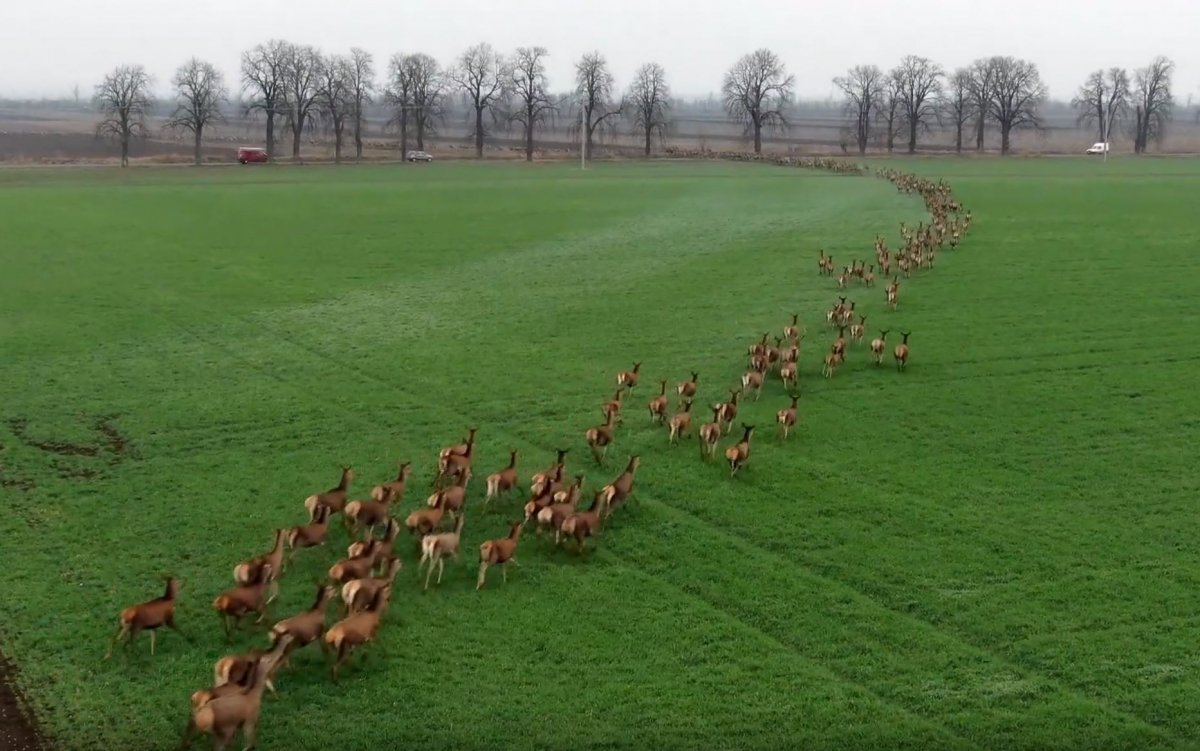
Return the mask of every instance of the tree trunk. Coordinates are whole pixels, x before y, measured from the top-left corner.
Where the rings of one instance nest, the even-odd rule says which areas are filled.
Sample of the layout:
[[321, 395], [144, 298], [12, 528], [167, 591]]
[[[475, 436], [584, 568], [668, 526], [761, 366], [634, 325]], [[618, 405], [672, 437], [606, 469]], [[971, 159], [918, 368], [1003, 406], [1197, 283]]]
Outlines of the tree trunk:
[[203, 125], [201, 124], [195, 129], [194, 138], [194, 165], [201, 165], [202, 157], [201, 151], [202, 147], [202, 135]]
[[266, 135], [266, 147], [268, 158], [272, 159], [276, 156], [274, 130], [274, 114], [272, 106], [268, 105], [267, 112]]
[[354, 137], [356, 153], [355, 160], [361, 160], [363, 152], [362, 127], [362, 119], [361, 110], [356, 110], [354, 125]]
[[647, 157], [651, 156], [652, 134], [653, 126], [647, 126], [645, 132], [645, 156]]
[[917, 131], [918, 123], [914, 120], [909, 123], [909, 130], [908, 153], [911, 154], [915, 153], [917, 142]]
[[754, 154], [761, 154], [762, 149], [761, 132], [761, 123], [758, 119], [754, 119], [753, 123], [754, 135]]
[[1144, 152], [1146, 139], [1145, 137], [1146, 123], [1142, 107], [1139, 105], [1135, 110], [1136, 121], [1135, 126], [1135, 141], [1134, 145], [1136, 154], [1140, 154]]
[[335, 122], [334, 126], [335, 130], [335, 164], [340, 164], [342, 159], [343, 132], [344, 126], [340, 123]]
[[531, 110], [527, 110], [527, 121], [525, 130], [526, 150], [526, 162], [532, 162], [534, 147], [533, 118], [533, 114]]
[[888, 132], [886, 138], [886, 149], [889, 154], [894, 151], [895, 133], [893, 123], [890, 119], [888, 122]]
[[959, 121], [956, 125], [956, 139], [955, 144], [956, 150], [956, 154], [961, 154], [963, 149], [963, 123]]
[[425, 150], [424, 140], [425, 122], [423, 115], [418, 115], [416, 123], [417, 128], [416, 137], [417, 150]]
[[120, 139], [121, 153], [121, 167], [127, 167], [129, 162], [128, 156], [129, 148], [130, 135], [127, 131], [122, 134]]
[[300, 161], [301, 140], [303, 131], [302, 123], [297, 119], [292, 123], [293, 137], [293, 146], [292, 153], [293, 161]]
[[1010, 134], [1011, 126], [1005, 123], [1001, 123], [1001, 155], [1007, 155], [1010, 150]]
[[483, 106], [475, 106], [476, 113], [475, 134], [475, 143], [477, 160], [483, 158], [484, 137], [483, 128]]
[[976, 151], [984, 151], [985, 131], [986, 120], [984, 116], [980, 115], [977, 121], [976, 128]]
[[407, 117], [407, 113], [402, 112], [400, 120], [400, 141], [401, 157], [404, 161], [407, 157], [407, 134], [408, 128]]

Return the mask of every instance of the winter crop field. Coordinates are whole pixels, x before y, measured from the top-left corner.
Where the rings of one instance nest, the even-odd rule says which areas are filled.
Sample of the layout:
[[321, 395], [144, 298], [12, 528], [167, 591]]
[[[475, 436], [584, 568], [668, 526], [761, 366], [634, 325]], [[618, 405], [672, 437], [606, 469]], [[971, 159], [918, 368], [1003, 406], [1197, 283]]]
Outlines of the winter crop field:
[[[415, 540], [402, 531], [395, 547], [403, 562], [375, 643], [354, 652], [336, 684], [316, 643], [294, 654], [262, 705], [261, 749], [369, 748], [1134, 749], [1190, 747], [1200, 735], [1200, 549], [1197, 545], [1200, 329], [1200, 160], [883, 160], [873, 164], [945, 179], [974, 218], [962, 245], [900, 283], [897, 311], [884, 306], [884, 289], [817, 275], [818, 252], [871, 263], [876, 235], [897, 247], [900, 227], [928, 220], [923, 201], [881, 179], [746, 163], [678, 162], [528, 165], [445, 163], [418, 166], [2, 170], [0, 179], [0, 645], [49, 742], [60, 749], [173, 749], [188, 722], [190, 693], [210, 686], [218, 657], [266, 646], [269, 623], [308, 608], [329, 567], [345, 554], [348, 533], [336, 519], [326, 546], [297, 551], [264, 624], [247, 625], [226, 644], [212, 600], [233, 585], [234, 564], [269, 551], [275, 530], [306, 523], [305, 497], [336, 485], [341, 465], [354, 466], [353, 500], [411, 460], [414, 472], [395, 516], [401, 521], [428, 497], [439, 450], [479, 427], [460, 555], [426, 593]], [[567, 448], [566, 476], [585, 475], [582, 508], [638, 454], [635, 499], [617, 511], [581, 554], [525, 527], [505, 585], [497, 568], [476, 592], [479, 547], [522, 517], [531, 474], [546, 468]], [[695, 432], [746, 371], [746, 348], [796, 315], [805, 333], [799, 363], [799, 425], [785, 442], [774, 428], [788, 392], [771, 373], [757, 402], [750, 394], [712, 462], [701, 461]], [[181, 580], [176, 619], [187, 639], [164, 628], [103, 660], [122, 608], [161, 595], [165, 574]], [[666, 379], [671, 395], [692, 370], [699, 374], [692, 435], [673, 448], [645, 408]], [[583, 436], [635, 360], [643, 364], [604, 465], [594, 463]], [[844, 294], [867, 321], [833, 378], [822, 378], [822, 361], [837, 333], [824, 314]], [[521, 490], [483, 509], [484, 477], [504, 466], [516, 448]], [[740, 423], [756, 426], [749, 464], [732, 479], [721, 454], [741, 436]], [[911, 331], [908, 369], [898, 373], [890, 352]], [[866, 343], [890, 329], [883, 366], [875, 366]]]

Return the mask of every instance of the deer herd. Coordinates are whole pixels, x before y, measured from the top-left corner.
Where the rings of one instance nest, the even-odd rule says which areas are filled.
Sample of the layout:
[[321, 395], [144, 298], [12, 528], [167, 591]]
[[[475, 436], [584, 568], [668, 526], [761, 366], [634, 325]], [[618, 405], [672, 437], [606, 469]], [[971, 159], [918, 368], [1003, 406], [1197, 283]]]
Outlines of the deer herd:
[[[405, 515], [398, 511], [412, 492], [412, 462], [399, 463], [395, 476], [372, 486], [366, 498], [350, 499], [355, 470], [343, 465], [337, 486], [307, 496], [302, 503], [307, 519], [300, 525], [276, 528], [270, 549], [233, 565], [233, 586], [211, 600], [228, 643], [250, 617], [255, 625], [271, 623], [269, 608], [279, 595], [279, 582], [301, 551], [332, 548], [336, 517], [347, 542], [346, 556], [329, 565], [325, 580], [314, 580], [312, 606], [268, 626], [265, 646], [223, 656], [214, 664], [212, 683], [193, 692], [182, 748], [198, 734], [211, 736], [215, 749], [226, 749], [240, 731], [247, 748], [255, 746], [264, 691], [274, 694], [280, 671], [286, 669], [300, 650], [315, 643], [327, 656], [331, 680], [336, 681], [353, 653], [376, 641], [402, 570], [405, 544], [398, 541], [401, 531], [408, 532], [421, 588], [440, 587], [447, 562], [459, 562], [479, 430], [471, 426], [461, 441], [439, 450], [427, 496]], [[738, 421], [744, 398], [759, 400], [773, 373], [787, 398], [774, 413], [780, 439], [786, 441], [798, 424], [800, 353], [807, 332], [793, 313], [778, 337], [765, 332], [744, 351], [748, 365], [724, 400], [696, 404], [704, 381], [696, 370], [672, 388], [670, 379], [657, 379], [646, 404], [650, 426], [665, 430], [668, 448], [696, 436], [701, 463], [713, 460], [723, 439], [731, 441], [722, 453], [732, 479], [747, 470], [756, 425]], [[567, 472], [568, 449], [556, 449], [555, 462], [529, 475], [529, 499], [520, 506], [523, 516], [508, 523], [507, 533], [478, 545], [477, 591], [485, 587], [489, 570], [499, 568], [506, 583], [527, 527], [553, 550], [570, 545], [581, 557], [615, 512], [632, 499], [641, 457], [633, 453], [615, 478], [585, 494], [585, 474]], [[817, 272], [836, 279], [839, 292], [853, 285], [874, 289], [876, 270], [884, 280], [885, 307], [897, 311], [902, 276], [933, 268], [939, 249], [957, 246], [972, 222], [944, 184], [887, 169], [877, 172], [903, 192], [918, 192], [924, 199], [931, 220], [914, 228], [901, 224], [899, 246], [892, 251], [880, 236], [874, 241], [874, 263], [855, 258], [837, 272], [833, 256], [820, 249]], [[181, 581], [167, 576], [163, 596], [122, 610], [105, 660], [122, 640], [126, 650], [143, 630], [150, 634], [150, 655], [156, 652], [156, 633], [163, 626], [185, 637], [175, 622]], [[594, 464], [603, 467], [619, 438], [622, 413], [640, 384], [643, 361], [616, 374], [616, 391], [599, 406], [603, 422], [583, 432]], [[867, 317], [846, 294], [826, 312], [826, 324], [838, 332], [823, 360], [822, 375], [831, 379], [845, 360], [847, 349], [865, 341]], [[480, 511], [489, 512], [521, 492], [518, 449], [508, 449], [508, 463], [486, 476]], [[910, 332], [902, 331], [891, 353], [899, 372], [908, 366]], [[868, 345], [876, 366], [883, 362], [891, 329], [881, 329]], [[839, 161], [807, 165], [848, 173]]]

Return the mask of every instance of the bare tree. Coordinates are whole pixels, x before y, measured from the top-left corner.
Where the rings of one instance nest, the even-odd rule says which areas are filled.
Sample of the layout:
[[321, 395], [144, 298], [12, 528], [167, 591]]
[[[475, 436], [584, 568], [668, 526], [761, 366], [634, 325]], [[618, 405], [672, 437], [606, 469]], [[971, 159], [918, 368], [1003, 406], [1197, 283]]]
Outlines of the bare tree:
[[761, 154], [761, 132], [763, 127], [778, 124], [786, 124], [782, 109], [783, 105], [789, 100], [794, 86], [794, 77], [788, 74], [782, 60], [771, 50], [761, 48], [740, 58], [725, 75], [722, 88], [724, 106], [731, 116], [746, 124], [753, 131], [754, 153]]
[[322, 67], [322, 57], [314, 47], [306, 45], [288, 44], [284, 55], [283, 76], [283, 97], [289, 124], [293, 134], [293, 144], [292, 155], [294, 160], [299, 161], [303, 130], [313, 114], [317, 104], [318, 84]]
[[316, 108], [328, 121], [334, 135], [335, 153], [335, 163], [340, 163], [344, 138], [344, 129], [346, 120], [354, 110], [355, 103], [352, 88], [352, 82], [354, 75], [354, 65], [351, 58], [341, 55], [331, 55], [320, 59], [316, 88]]
[[1041, 79], [1037, 66], [1031, 62], [1010, 57], [996, 57], [990, 59], [994, 73], [992, 95], [988, 110], [999, 126], [1001, 133], [1001, 155], [1009, 153], [1011, 131], [1026, 126], [1037, 126], [1039, 122], [1037, 109], [1047, 97], [1047, 90]]
[[482, 158], [485, 135], [484, 113], [488, 111], [495, 119], [495, 109], [502, 99], [507, 78], [504, 59], [488, 43], [480, 43], [466, 50], [460, 57], [449, 75], [452, 81], [464, 91], [474, 110], [474, 139], [477, 158]]
[[408, 79], [411, 93], [411, 118], [416, 127], [416, 144], [418, 149], [425, 149], [425, 136], [434, 134], [437, 120], [441, 115], [442, 98], [445, 90], [443, 77], [440, 67], [434, 58], [423, 53], [405, 56], [406, 75]]
[[886, 150], [890, 153], [894, 152], [895, 138], [899, 131], [902, 109], [901, 94], [898, 80], [892, 74], [885, 74], [882, 84], [880, 105], [876, 109], [876, 118], [883, 130]]
[[172, 84], [175, 90], [176, 107], [165, 127], [190, 131], [194, 137], [194, 164], [201, 164], [203, 132], [205, 128], [224, 119], [221, 108], [229, 99], [222, 74], [210, 63], [192, 57], [177, 69], [172, 79]]
[[365, 108], [371, 101], [371, 94], [374, 89], [375, 70], [373, 56], [365, 50], [355, 47], [350, 50], [349, 84], [352, 104], [350, 112], [355, 146], [355, 158], [361, 160], [363, 153], [363, 135], [365, 120]]
[[388, 84], [385, 95], [386, 100], [392, 107], [394, 112], [389, 124], [395, 125], [399, 132], [400, 140], [401, 160], [407, 158], [408, 142], [408, 130], [413, 111], [412, 85], [407, 62], [408, 55], [397, 53], [390, 59], [388, 69]]
[[266, 147], [269, 158], [275, 156], [275, 116], [284, 112], [284, 70], [287, 51], [290, 45], [285, 41], [274, 39], [243, 53], [241, 65], [242, 85], [249, 95], [247, 111], [262, 111], [266, 118]]
[[986, 126], [995, 78], [995, 72], [992, 58], [984, 58], [974, 61], [969, 69], [970, 73], [970, 93], [972, 109], [976, 118], [975, 127], [975, 145], [976, 151], [982, 151], [984, 147]]
[[1129, 108], [1130, 94], [1129, 78], [1126, 69], [1112, 66], [1108, 71], [1098, 70], [1091, 73], [1070, 104], [1080, 111], [1079, 123], [1099, 128], [1099, 140], [1103, 142], [1111, 141], [1114, 126]]
[[963, 136], [966, 125], [974, 114], [973, 103], [971, 94], [972, 76], [970, 69], [960, 68], [948, 77], [948, 90], [943, 100], [943, 109], [946, 121], [953, 125], [955, 132], [955, 152], [961, 154], [963, 147]]
[[119, 142], [121, 150], [121, 167], [128, 167], [128, 155], [130, 143], [133, 137], [142, 137], [148, 134], [144, 119], [153, 102], [150, 93], [151, 79], [142, 65], [120, 65], [109, 74], [95, 87], [94, 104], [103, 117], [96, 127], [97, 136], [114, 138]]
[[1146, 67], [1136, 71], [1133, 98], [1135, 109], [1135, 152], [1140, 154], [1147, 150], [1150, 139], [1161, 140], [1165, 127], [1171, 116], [1174, 104], [1171, 88], [1171, 78], [1174, 67], [1173, 61], [1160, 55]]
[[662, 138], [665, 134], [668, 111], [670, 107], [670, 90], [663, 67], [657, 63], [648, 63], [641, 66], [636, 72], [626, 97], [632, 108], [634, 124], [645, 136], [644, 152], [647, 157], [651, 154], [652, 138], [656, 131]]
[[846, 99], [844, 107], [847, 116], [851, 123], [852, 134], [860, 154], [864, 154], [871, 134], [873, 119], [877, 109], [882, 105], [885, 76], [876, 65], [859, 65], [850, 69], [847, 75], [833, 79], [834, 84], [842, 91]]
[[606, 59], [598, 52], [594, 51], [585, 55], [575, 64], [576, 74], [576, 92], [583, 110], [585, 131], [583, 139], [586, 154], [589, 158], [593, 152], [592, 146], [596, 130], [608, 121], [619, 116], [623, 109], [624, 102], [614, 100], [614, 79], [608, 67]]
[[930, 123], [936, 119], [938, 112], [938, 107], [944, 73], [940, 66], [927, 58], [911, 55], [905, 56], [891, 74], [897, 85], [901, 110], [908, 130], [908, 153], [913, 154], [916, 149], [919, 129], [928, 130]]
[[510, 120], [522, 124], [525, 143], [526, 161], [532, 161], [533, 156], [535, 131], [556, 108], [547, 91], [548, 85], [544, 62], [549, 53], [544, 47], [519, 47], [514, 54], [510, 71], [510, 88], [517, 101], [510, 115]]

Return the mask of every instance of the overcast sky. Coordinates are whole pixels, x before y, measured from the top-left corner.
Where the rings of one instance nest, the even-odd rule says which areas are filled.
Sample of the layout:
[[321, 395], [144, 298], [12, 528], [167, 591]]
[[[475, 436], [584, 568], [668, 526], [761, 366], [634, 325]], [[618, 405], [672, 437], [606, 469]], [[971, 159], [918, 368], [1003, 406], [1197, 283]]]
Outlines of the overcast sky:
[[921, 0], [481, 0], [287, 0], [183, 2], [136, 0], [108, 3], [91, 0], [0, 0], [0, 96], [67, 96], [77, 84], [85, 97], [104, 72], [121, 63], [143, 63], [164, 90], [176, 66], [192, 54], [214, 62], [236, 85], [240, 52], [272, 36], [312, 44], [329, 53], [359, 45], [375, 54], [381, 71], [394, 52], [427, 52], [446, 64], [468, 45], [484, 40], [505, 51], [524, 44], [548, 47], [552, 89], [569, 89], [573, 59], [594, 48], [606, 55], [622, 88], [640, 63], [654, 60], [664, 65], [676, 94], [692, 96], [718, 91], [723, 73], [739, 55], [763, 45], [778, 51], [796, 77], [799, 96], [820, 99], [832, 95], [830, 79], [852, 64], [870, 62], [886, 68], [907, 52], [931, 57], [949, 69], [988, 54], [1008, 54], [1036, 61], [1055, 98], [1069, 98], [1089, 71], [1113, 65], [1137, 68], [1162, 53], [1177, 62], [1175, 85], [1179, 102], [1200, 94], [1200, 0], [1001, 0], [997, 2]]

